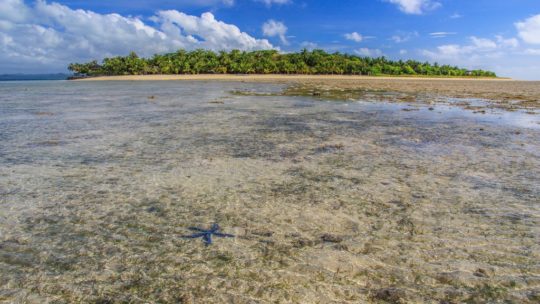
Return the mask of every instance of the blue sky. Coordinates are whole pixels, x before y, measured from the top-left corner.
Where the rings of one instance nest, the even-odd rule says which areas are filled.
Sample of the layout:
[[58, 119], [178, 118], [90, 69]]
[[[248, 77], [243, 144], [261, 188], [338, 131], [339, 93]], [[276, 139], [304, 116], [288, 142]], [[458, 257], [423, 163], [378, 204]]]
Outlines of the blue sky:
[[180, 48], [192, 49], [202, 47], [216, 50], [238, 48], [247, 50], [275, 48], [285, 52], [308, 48], [321, 48], [331, 52], [338, 51], [367, 56], [386, 56], [393, 59], [417, 59], [493, 70], [502, 76], [508, 76], [520, 79], [540, 79], [540, 1], [536, 0], [355, 0], [330, 1], [316, 0], [139, 0], [93, 1], [71, 0], [46, 1], [0, 0], [0, 73], [27, 72], [63, 72], [68, 62], [102, 58], [106, 56], [123, 55], [132, 50], [142, 55], [171, 51]]

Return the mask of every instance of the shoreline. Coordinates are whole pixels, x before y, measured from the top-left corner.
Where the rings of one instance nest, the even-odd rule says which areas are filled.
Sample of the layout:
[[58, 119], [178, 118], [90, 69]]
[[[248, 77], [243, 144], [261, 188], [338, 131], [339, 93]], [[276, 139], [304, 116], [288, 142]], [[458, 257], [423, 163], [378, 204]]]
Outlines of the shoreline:
[[[540, 108], [540, 81], [520, 81], [507, 78], [488, 78], [474, 77], [470, 78], [446, 77], [407, 77], [339, 75], [242, 75], [220, 74], [199, 74], [197, 75], [141, 75], [107, 76], [81, 79], [73, 81], [95, 81], [99, 82], [116, 81], [129, 81], [133, 82], [152, 81], [206, 81], [285, 84], [288, 88], [281, 94], [308, 95], [312, 94], [334, 98], [365, 98], [374, 94], [383, 100], [396, 99], [402, 102], [410, 102], [421, 99], [429, 103], [441, 98], [456, 98], [475, 99], [487, 101], [494, 107], [510, 110], [526, 110], [536, 114], [536, 110]], [[381, 95], [381, 92], [396, 92], [391, 96]], [[460, 102], [465, 103], [474, 102], [474, 100]]]
[[331, 81], [344, 80], [348, 81], [355, 80], [418, 80], [441, 81], [509, 81], [518, 81], [510, 78], [469, 77], [436, 77], [428, 76], [424, 77], [420, 76], [375, 76], [353, 75], [300, 75], [270, 74], [250, 74], [246, 75], [238, 74], [176, 74], [172, 75], [160, 74], [156, 75], [130, 75], [108, 76], [102, 76], [74, 79], [71, 81], [170, 81], [174, 80], [181, 81], [243, 81], [247, 82], [300, 81], [308, 80], [309, 81], [322, 81], [327, 80]]

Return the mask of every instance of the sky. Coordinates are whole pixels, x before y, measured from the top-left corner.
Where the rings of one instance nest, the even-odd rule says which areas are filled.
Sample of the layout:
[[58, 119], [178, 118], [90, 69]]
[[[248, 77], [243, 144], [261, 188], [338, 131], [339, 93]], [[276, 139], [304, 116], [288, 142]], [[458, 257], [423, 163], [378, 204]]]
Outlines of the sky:
[[385, 56], [391, 59], [411, 59], [449, 64], [472, 69], [478, 68], [495, 71], [500, 76], [531, 80], [540, 80], [540, 0], [253, 0], [64, 0], [50, 1], [0, 0], [0, 73], [42, 73], [65, 72], [68, 64], [135, 52], [143, 57], [182, 49], [243, 50], [276, 49], [284, 53], [317, 48], [332, 52], [342, 52], [365, 56]]

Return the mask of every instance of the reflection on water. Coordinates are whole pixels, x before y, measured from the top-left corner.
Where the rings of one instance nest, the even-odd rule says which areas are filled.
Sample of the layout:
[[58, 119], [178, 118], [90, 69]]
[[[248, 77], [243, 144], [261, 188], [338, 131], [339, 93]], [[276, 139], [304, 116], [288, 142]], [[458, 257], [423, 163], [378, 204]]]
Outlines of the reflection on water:
[[[213, 82], [26, 82], [0, 84], [0, 300], [27, 302], [229, 302], [244, 303], [273, 301], [313, 303], [439, 301], [480, 303], [502, 301], [534, 303], [540, 299], [540, 154], [540, 128], [538, 115], [490, 110], [483, 114], [445, 104], [426, 105], [362, 102], [328, 102], [302, 97], [230, 95], [229, 91], [280, 91], [281, 85]], [[236, 239], [217, 239], [210, 248], [200, 242], [178, 238], [191, 226], [208, 226], [217, 221], [226, 233], [236, 234]]]

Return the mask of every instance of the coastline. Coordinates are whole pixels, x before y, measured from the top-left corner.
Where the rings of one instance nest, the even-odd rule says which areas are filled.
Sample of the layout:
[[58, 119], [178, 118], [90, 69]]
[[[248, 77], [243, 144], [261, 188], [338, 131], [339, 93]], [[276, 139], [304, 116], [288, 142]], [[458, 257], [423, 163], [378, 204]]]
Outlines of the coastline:
[[344, 80], [348, 81], [353, 80], [426, 80], [441, 81], [445, 80], [460, 81], [517, 81], [509, 78], [470, 77], [444, 77], [400, 76], [374, 76], [352, 75], [304, 75], [266, 74], [250, 74], [246, 75], [240, 74], [176, 74], [172, 75], [160, 74], [155, 75], [130, 75], [108, 76], [102, 76], [74, 79], [72, 81], [169, 81], [173, 80], [186, 81], [232, 81], [261, 82], [270, 82], [315, 80], [320, 81], [328, 80], [333, 81], [340, 80]]
[[469, 78], [447, 77], [408, 77], [337, 75], [247, 75], [213, 74], [199, 74], [197, 75], [141, 75], [107, 76], [79, 79], [74, 81], [129, 81], [133, 82], [146, 81], [209, 81], [267, 83], [284, 84], [288, 87], [282, 94], [289, 95], [308, 95], [313, 94], [324, 97], [347, 98], [354, 96], [361, 99], [374, 92], [383, 100], [388, 100], [388, 96], [382, 96], [380, 92], [395, 92], [401, 94], [391, 97], [401, 102], [420, 100], [430, 103], [439, 98], [450, 98], [471, 99], [460, 101], [464, 104], [474, 102], [473, 99], [486, 101], [493, 107], [509, 110], [524, 110], [536, 115], [536, 110], [540, 108], [540, 81], [522, 81], [506, 78], [489, 78], [473, 77]]

